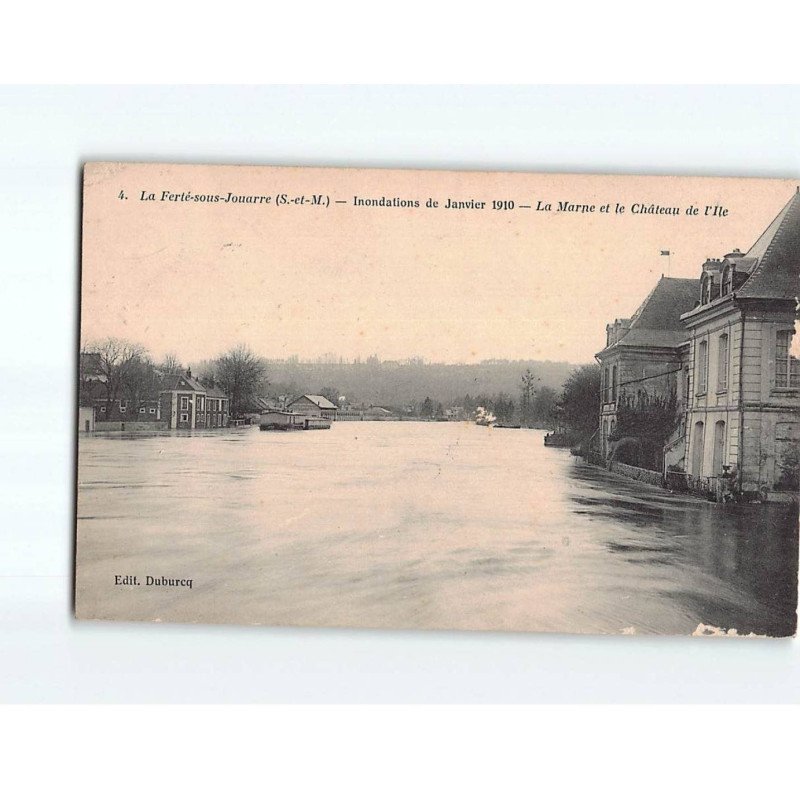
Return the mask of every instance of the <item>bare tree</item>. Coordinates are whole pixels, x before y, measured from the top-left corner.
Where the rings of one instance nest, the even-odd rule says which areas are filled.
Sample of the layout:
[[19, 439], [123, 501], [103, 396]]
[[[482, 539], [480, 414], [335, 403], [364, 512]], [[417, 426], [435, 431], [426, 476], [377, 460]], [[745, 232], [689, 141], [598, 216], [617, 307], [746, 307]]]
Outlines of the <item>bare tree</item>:
[[132, 360], [122, 379], [121, 388], [121, 395], [136, 414], [140, 407], [157, 398], [159, 389], [154, 366], [148, 356], [144, 355]]
[[147, 352], [143, 346], [118, 338], [111, 337], [91, 343], [84, 348], [84, 353], [97, 353], [95, 364], [100, 374], [104, 376], [104, 380], [106, 403], [106, 420], [110, 415], [112, 406], [122, 397], [123, 388], [140, 366], [141, 361], [147, 358]]
[[530, 369], [526, 369], [521, 378], [521, 421], [523, 425], [528, 425], [531, 421], [532, 403], [535, 392], [535, 385], [539, 380]]
[[257, 356], [245, 345], [238, 345], [218, 358], [214, 372], [216, 380], [227, 394], [230, 400], [231, 416], [235, 418], [241, 415], [250, 409], [254, 397], [263, 392], [267, 384], [267, 377], [266, 370], [263, 360]]
[[170, 352], [165, 355], [158, 368], [166, 374], [179, 374], [184, 372], [183, 365], [176, 354]]
[[79, 376], [78, 392], [80, 405], [91, 405], [94, 395], [94, 388], [101, 380], [98, 367], [98, 354], [93, 352], [89, 352], [83, 347], [79, 355], [78, 367], [79, 369]]

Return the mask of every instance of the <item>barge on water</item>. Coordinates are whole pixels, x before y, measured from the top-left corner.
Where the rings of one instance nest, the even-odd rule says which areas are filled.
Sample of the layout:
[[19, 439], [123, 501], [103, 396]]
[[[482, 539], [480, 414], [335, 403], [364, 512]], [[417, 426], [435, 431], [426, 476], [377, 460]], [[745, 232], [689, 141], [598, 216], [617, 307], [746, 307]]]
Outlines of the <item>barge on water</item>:
[[557, 447], [565, 448], [570, 446], [570, 442], [569, 438], [565, 432], [557, 430], [546, 434], [544, 438], [544, 446]]
[[286, 411], [271, 411], [261, 414], [259, 421], [259, 427], [261, 431], [282, 431], [327, 429], [331, 428], [331, 421], [320, 416], [309, 416], [305, 414]]

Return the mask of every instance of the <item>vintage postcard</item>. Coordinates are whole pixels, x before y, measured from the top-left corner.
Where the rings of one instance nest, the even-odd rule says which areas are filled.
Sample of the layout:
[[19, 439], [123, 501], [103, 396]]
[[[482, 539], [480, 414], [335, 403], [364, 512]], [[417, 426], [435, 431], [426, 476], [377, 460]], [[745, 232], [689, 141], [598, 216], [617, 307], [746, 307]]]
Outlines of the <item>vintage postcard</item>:
[[792, 636], [796, 630], [800, 456], [800, 362], [795, 328], [800, 292], [800, 188], [792, 180], [104, 163], [85, 164], [77, 402], [77, 521], [75, 611], [79, 619], [573, 633]]

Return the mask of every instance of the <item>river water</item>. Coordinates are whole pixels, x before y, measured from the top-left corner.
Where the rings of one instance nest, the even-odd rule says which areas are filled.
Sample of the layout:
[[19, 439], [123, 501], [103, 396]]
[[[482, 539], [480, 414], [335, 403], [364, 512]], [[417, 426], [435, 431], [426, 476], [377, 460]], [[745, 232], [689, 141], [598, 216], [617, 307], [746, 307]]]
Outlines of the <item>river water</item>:
[[[336, 422], [329, 431], [275, 433], [251, 428], [188, 434], [80, 434], [79, 445], [77, 612], [82, 617], [330, 626], [609, 633], [691, 634], [701, 625], [742, 634], [788, 635], [794, 631], [797, 599], [797, 513], [778, 506], [721, 506], [634, 482], [579, 461], [563, 450], [543, 447], [541, 431], [484, 428], [468, 423]], [[147, 577], [192, 580], [192, 587], [146, 585]], [[115, 585], [116, 576], [136, 575], [141, 586]]]

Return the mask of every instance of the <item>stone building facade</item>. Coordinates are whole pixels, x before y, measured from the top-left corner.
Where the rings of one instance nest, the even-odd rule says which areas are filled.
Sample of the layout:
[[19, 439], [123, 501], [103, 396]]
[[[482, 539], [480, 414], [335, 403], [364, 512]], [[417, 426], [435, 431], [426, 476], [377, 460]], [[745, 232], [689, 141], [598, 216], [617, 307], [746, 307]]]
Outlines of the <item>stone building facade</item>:
[[603, 397], [595, 447], [607, 461], [614, 458], [624, 439], [614, 434], [622, 402], [643, 402], [655, 398], [675, 404], [674, 428], [664, 445], [661, 469], [683, 471], [696, 483], [709, 482], [731, 474], [740, 493], [765, 499], [796, 488], [800, 439], [800, 363], [795, 355], [794, 329], [800, 294], [800, 194], [799, 190], [746, 253], [735, 250], [703, 264], [699, 280], [662, 278], [631, 319], [619, 319], [607, 327], [607, 345], [597, 356], [603, 375]]
[[700, 285], [699, 280], [662, 277], [650, 294], [631, 318], [619, 319], [607, 326], [606, 347], [596, 356], [601, 365], [601, 386], [602, 398], [599, 433], [597, 443], [604, 458], [611, 459], [620, 441], [615, 435], [619, 413], [623, 404], [639, 406], [658, 400], [669, 402], [673, 397], [677, 405], [685, 406], [686, 394], [685, 387], [687, 379], [684, 369], [686, 330], [680, 318], [682, 312], [696, 300]]
[[793, 353], [795, 323], [800, 292], [800, 195], [798, 191], [747, 253], [733, 252], [718, 261], [703, 264], [700, 304], [681, 316], [689, 338], [688, 366], [691, 377], [690, 395], [692, 400], [686, 424], [685, 469], [693, 476], [712, 477], [720, 475], [724, 467], [737, 470], [737, 479], [742, 491], [764, 495], [789, 487], [793, 455], [800, 441], [800, 363]]

